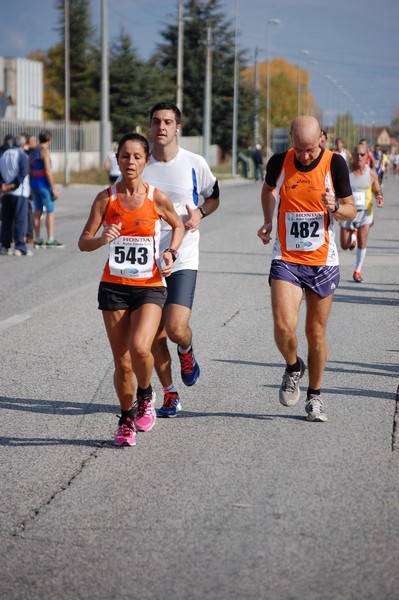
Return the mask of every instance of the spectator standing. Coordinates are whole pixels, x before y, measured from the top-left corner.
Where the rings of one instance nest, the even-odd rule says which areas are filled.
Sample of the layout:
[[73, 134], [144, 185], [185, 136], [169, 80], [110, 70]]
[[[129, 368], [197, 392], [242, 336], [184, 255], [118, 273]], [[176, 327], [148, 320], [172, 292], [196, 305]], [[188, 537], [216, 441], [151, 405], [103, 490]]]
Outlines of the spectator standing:
[[[32, 191], [31, 189], [30, 194], [28, 201], [28, 223], [26, 239], [26, 243], [34, 243], [33, 213], [33, 208]], [[26, 142], [24, 150], [30, 161], [32, 151], [37, 145], [37, 138], [34, 136], [29, 134], [25, 136], [26, 138]]]
[[[2, 198], [1, 254], [19, 256], [31, 256], [32, 252], [27, 250], [26, 243], [26, 236], [28, 221], [28, 198], [30, 194], [29, 181], [29, 161], [26, 155], [21, 148], [25, 142], [25, 138], [20, 135], [14, 138], [13, 145], [4, 152], [0, 158], [0, 170]], [[14, 249], [12, 252], [11, 245], [14, 236]]]
[[0, 147], [0, 158], [4, 152], [13, 146], [13, 144], [14, 136], [11, 134], [6, 134], [4, 138], [3, 144]]
[[[65, 246], [54, 238], [55, 202], [59, 196], [59, 193], [54, 183], [51, 166], [51, 161], [49, 148], [51, 141], [51, 136], [50, 132], [46, 130], [42, 130], [39, 134], [39, 145], [32, 150], [30, 162], [31, 172], [31, 187], [33, 195], [34, 213], [33, 217], [35, 236], [35, 247], [56, 248], [61, 248]], [[46, 219], [47, 241], [44, 241], [40, 234], [40, 222], [45, 207], [46, 211]]]
[[260, 144], [256, 144], [255, 148], [252, 153], [252, 157], [254, 164], [254, 176], [255, 182], [262, 181], [263, 179], [263, 158], [261, 150], [261, 146]]
[[108, 174], [109, 182], [111, 185], [120, 177], [121, 173], [118, 163], [116, 154], [118, 149], [118, 143], [114, 141], [113, 145], [113, 149], [108, 153], [104, 163], [104, 167]]

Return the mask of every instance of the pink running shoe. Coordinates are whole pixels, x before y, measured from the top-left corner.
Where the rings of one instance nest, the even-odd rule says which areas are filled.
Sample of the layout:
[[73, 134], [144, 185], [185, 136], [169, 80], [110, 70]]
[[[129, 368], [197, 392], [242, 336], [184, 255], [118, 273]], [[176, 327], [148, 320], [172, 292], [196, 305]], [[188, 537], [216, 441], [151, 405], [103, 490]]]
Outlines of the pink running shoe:
[[136, 446], [136, 441], [134, 425], [132, 419], [128, 418], [124, 420], [120, 417], [119, 422], [118, 430], [114, 440], [115, 445], [120, 446]]
[[149, 396], [142, 397], [144, 396], [137, 395], [137, 398], [135, 407], [134, 424], [137, 431], [146, 432], [150, 431], [155, 424], [156, 420], [156, 412], [154, 406], [156, 398], [155, 391]]

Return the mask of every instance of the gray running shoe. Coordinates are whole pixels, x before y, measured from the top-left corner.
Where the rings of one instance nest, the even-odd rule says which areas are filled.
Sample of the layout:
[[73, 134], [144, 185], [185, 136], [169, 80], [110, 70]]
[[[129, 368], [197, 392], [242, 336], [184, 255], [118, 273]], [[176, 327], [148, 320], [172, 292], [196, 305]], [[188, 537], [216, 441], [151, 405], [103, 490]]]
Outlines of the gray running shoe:
[[327, 422], [327, 417], [322, 399], [320, 395], [310, 395], [306, 401], [305, 408], [307, 415], [306, 420], [314, 422]]
[[298, 361], [300, 365], [300, 371], [297, 371], [290, 373], [286, 369], [284, 373], [281, 387], [279, 391], [279, 399], [281, 404], [289, 407], [293, 406], [298, 402], [300, 395], [299, 380], [303, 377], [306, 368], [304, 363], [302, 359], [298, 357]]

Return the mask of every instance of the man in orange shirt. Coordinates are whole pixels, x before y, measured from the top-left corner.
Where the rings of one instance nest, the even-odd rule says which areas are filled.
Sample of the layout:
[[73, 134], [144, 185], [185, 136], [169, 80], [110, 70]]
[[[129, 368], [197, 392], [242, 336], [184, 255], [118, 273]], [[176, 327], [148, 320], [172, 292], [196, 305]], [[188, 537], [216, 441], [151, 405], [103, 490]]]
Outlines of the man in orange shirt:
[[339, 155], [320, 147], [321, 130], [318, 121], [313, 116], [299, 116], [293, 122], [291, 128], [292, 149], [272, 156], [268, 163], [262, 191], [262, 204], [264, 223], [257, 233], [264, 244], [270, 243], [275, 208], [277, 203], [277, 228], [269, 279], [271, 290], [275, 342], [286, 362], [286, 368], [279, 394], [280, 402], [286, 406], [293, 406], [298, 402], [300, 394], [299, 383], [305, 372], [305, 363], [297, 354], [298, 342], [296, 332], [300, 304], [304, 293], [307, 307], [306, 322], [309, 380], [305, 409], [309, 421], [326, 421], [327, 417], [321, 395], [321, 387], [327, 354], [326, 329], [334, 292], [339, 283], [338, 251], [335, 243], [333, 214], [338, 220], [352, 220], [356, 214], [346, 161]]

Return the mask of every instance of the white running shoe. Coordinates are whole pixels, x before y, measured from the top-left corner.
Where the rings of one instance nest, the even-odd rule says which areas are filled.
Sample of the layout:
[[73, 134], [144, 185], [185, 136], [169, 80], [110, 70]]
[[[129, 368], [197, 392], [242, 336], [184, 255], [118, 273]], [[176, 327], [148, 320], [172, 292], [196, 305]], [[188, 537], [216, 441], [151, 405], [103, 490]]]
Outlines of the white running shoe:
[[306, 400], [305, 409], [307, 413], [307, 420], [313, 422], [327, 422], [327, 417], [322, 399], [320, 395], [310, 395], [308, 399]]
[[279, 393], [279, 399], [281, 404], [289, 407], [294, 406], [298, 402], [300, 395], [299, 380], [303, 377], [306, 368], [304, 363], [302, 359], [298, 357], [298, 361], [300, 365], [300, 371], [296, 371], [291, 373], [286, 369], [284, 373], [281, 387]]

